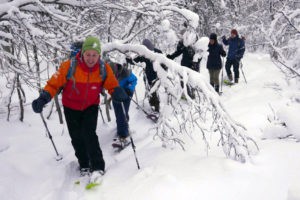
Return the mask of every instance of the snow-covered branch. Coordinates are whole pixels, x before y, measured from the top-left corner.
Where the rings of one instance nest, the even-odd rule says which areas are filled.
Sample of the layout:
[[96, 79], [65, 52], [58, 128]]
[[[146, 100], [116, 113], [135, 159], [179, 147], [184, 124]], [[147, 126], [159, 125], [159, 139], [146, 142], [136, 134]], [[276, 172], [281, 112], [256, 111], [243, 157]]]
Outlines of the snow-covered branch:
[[[160, 106], [161, 108], [161, 116], [156, 128], [156, 136], [160, 138], [166, 146], [173, 142], [183, 146], [184, 142], [178, 139], [183, 131], [188, 134], [197, 130], [204, 134], [203, 138], [206, 138], [205, 134], [216, 131], [220, 133], [220, 142], [227, 157], [244, 162], [246, 161], [247, 157], [251, 155], [253, 148], [256, 152], [258, 148], [254, 140], [247, 136], [245, 128], [234, 120], [231, 117], [225, 109], [217, 95], [201, 74], [182, 66], [175, 62], [167, 58], [162, 54], [155, 53], [140, 45], [124, 44], [117, 42], [104, 44], [103, 49], [104, 52], [117, 51], [124, 53], [132, 52], [149, 59], [154, 63], [154, 68], [158, 75], [159, 80], [154, 86], [158, 92], [161, 100]], [[192, 87], [195, 91], [195, 99], [191, 99], [187, 92], [187, 86]], [[167, 70], [163, 69], [162, 65], [166, 66]], [[182, 100], [183, 94], [187, 100]], [[184, 83], [182, 88], [180, 83]]]

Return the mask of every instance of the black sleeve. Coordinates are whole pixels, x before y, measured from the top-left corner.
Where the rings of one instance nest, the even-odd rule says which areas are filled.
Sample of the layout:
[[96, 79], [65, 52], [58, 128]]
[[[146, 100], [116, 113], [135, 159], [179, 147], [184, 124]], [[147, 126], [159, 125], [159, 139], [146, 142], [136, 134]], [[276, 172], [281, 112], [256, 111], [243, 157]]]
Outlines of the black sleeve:
[[130, 64], [134, 65], [132, 58], [126, 57], [126, 61], [129, 65]]
[[133, 59], [133, 60], [135, 63], [140, 62], [145, 62], [145, 58], [143, 56], [139, 56]]
[[240, 39], [240, 47], [238, 53], [239, 57], [242, 58], [245, 52], [245, 41], [242, 39]]
[[220, 55], [223, 57], [227, 56], [226, 55], [226, 53], [222, 45], [220, 45]]
[[157, 53], [161, 53], [162, 55], [162, 51], [158, 49], [154, 48], [154, 52]]
[[179, 56], [183, 53], [183, 50], [184, 46], [182, 41], [180, 41], [177, 46], [177, 47], [176, 51], [172, 54], [167, 56], [169, 57], [167, 58], [173, 59]]

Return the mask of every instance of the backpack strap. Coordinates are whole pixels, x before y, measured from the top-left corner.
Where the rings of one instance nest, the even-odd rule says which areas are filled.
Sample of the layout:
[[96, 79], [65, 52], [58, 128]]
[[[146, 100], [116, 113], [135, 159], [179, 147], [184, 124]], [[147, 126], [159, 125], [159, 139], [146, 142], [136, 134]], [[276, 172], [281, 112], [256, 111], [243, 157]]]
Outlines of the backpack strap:
[[[69, 69], [66, 77], [67, 81], [71, 79], [73, 79], [73, 88], [76, 89], [76, 85], [74, 76], [75, 70], [76, 72], [77, 61], [76, 57], [72, 57], [71, 60], [70, 67]], [[100, 70], [99, 69], [100, 73], [101, 74], [99, 74], [103, 82], [103, 84], [101, 85], [103, 85], [105, 80], [106, 80], [107, 75], [106, 66], [105, 68], [105, 63], [100, 59], [99, 58]]]
[[103, 83], [106, 79], [107, 75], [107, 73], [104, 61], [100, 59], [99, 58], [100, 70], [100, 78], [101, 76]]
[[[72, 57], [71, 60], [70, 67], [68, 71], [67, 76], [66, 75], [67, 80], [69, 80], [74, 77], [73, 76], [76, 70], [77, 62], [76, 58], [74, 57]], [[102, 81], [105, 81], [107, 76], [107, 73], [104, 61], [103, 62], [100, 58], [99, 60], [100, 68], [100, 75], [102, 79]]]
[[77, 64], [77, 61], [75, 56], [74, 55], [71, 59], [70, 67], [68, 71], [67, 75], [66, 79], [67, 77], [67, 80], [70, 80], [73, 76], [75, 72]]
[[105, 94], [103, 86], [107, 76], [107, 73], [104, 61], [100, 59], [99, 58], [100, 71], [99, 69], [100, 73], [101, 74], [99, 74], [102, 80], [101, 89], [100, 88], [100, 93], [104, 95]]

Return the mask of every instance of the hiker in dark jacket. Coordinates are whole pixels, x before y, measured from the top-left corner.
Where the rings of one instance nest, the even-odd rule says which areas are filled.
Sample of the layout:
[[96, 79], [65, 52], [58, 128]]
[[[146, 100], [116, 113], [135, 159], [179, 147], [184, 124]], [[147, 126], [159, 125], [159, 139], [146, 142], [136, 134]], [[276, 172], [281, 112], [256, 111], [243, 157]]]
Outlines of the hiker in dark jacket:
[[[201, 60], [197, 62], [193, 62], [193, 58], [195, 54], [195, 50], [194, 49], [191, 45], [187, 46], [184, 45], [183, 40], [182, 40], [178, 43], [176, 51], [173, 54], [167, 55], [168, 58], [173, 60], [174, 59], [182, 54], [181, 65], [189, 68], [195, 71], [199, 72], [199, 65]], [[189, 95], [192, 99], [195, 98], [194, 89], [187, 85], [187, 91]], [[181, 82], [182, 88], [183, 86], [183, 82]]]
[[189, 67], [187, 68], [193, 69], [193, 58], [195, 54], [195, 51], [193, 47], [191, 46], [184, 46], [184, 44], [182, 40], [178, 43], [176, 50], [173, 54], [167, 55], [168, 58], [173, 60], [174, 59], [182, 54], [181, 65], [184, 66]]
[[238, 83], [239, 75], [239, 64], [244, 54], [245, 50], [245, 44], [243, 39], [239, 37], [238, 33], [236, 29], [232, 29], [231, 32], [231, 36], [228, 40], [224, 35], [222, 38], [224, 45], [229, 45], [229, 48], [226, 62], [225, 67], [228, 79], [231, 81], [233, 81], [233, 77], [231, 71], [231, 67], [233, 64], [234, 78], [234, 82], [237, 83]]
[[118, 63], [116, 63], [111, 65], [114, 73], [119, 83], [120, 87], [122, 87], [126, 92], [129, 97], [129, 99], [123, 102], [124, 107], [126, 115], [126, 119], [125, 117], [122, 105], [121, 103], [113, 101], [113, 105], [115, 113], [116, 118], [117, 128], [118, 142], [122, 145], [126, 146], [130, 141], [126, 139], [129, 135], [128, 125], [127, 120], [129, 120], [129, 116], [128, 113], [130, 105], [131, 99], [135, 90], [135, 86], [137, 85], [137, 77], [133, 74], [131, 70], [130, 70], [124, 66]]
[[210, 39], [208, 47], [208, 51], [209, 53], [207, 61], [207, 69], [209, 70], [210, 80], [210, 84], [214, 87], [216, 92], [219, 93], [219, 86], [220, 84], [219, 79], [219, 75], [222, 68], [222, 65], [221, 56], [224, 57], [226, 56], [226, 52], [224, 50], [222, 45], [217, 43], [219, 42], [217, 40], [217, 36], [214, 32], [210, 35]]
[[[157, 79], [157, 74], [153, 67], [153, 65], [152, 61], [147, 58], [146, 58], [143, 56], [139, 56], [133, 59], [129, 58], [126, 58], [126, 61], [131, 64], [137, 63], [139, 62], [143, 62], [146, 64], [145, 71], [148, 87], [146, 87], [146, 90], [149, 92], [154, 85]], [[150, 106], [154, 108], [154, 111], [159, 112], [159, 105], [160, 103], [158, 95], [156, 91], [152, 92], [149, 98], [149, 102]], [[163, 52], [158, 49], [156, 49], [149, 39], [144, 39], [142, 43], [142, 44], [150, 50], [156, 53], [161, 53]]]

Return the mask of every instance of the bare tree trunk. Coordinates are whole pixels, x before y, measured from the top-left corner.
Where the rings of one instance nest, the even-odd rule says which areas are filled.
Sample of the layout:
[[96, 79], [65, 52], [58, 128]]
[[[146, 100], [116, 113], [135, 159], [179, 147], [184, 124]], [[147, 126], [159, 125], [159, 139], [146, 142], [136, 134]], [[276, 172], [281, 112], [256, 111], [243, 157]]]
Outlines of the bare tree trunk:
[[55, 95], [54, 100], [58, 114], [59, 118], [60, 124], [63, 124], [63, 117], [62, 112], [58, 99], [58, 95]]
[[23, 105], [24, 101], [23, 96], [25, 95], [23, 90], [22, 90], [19, 77], [21, 76], [18, 73], [17, 75], [16, 82], [17, 90], [19, 101], [20, 111], [20, 115], [19, 119], [22, 123], [23, 122], [24, 116], [24, 103]]
[[14, 92], [16, 80], [16, 75], [13, 80], [13, 83], [11, 85], [11, 90], [8, 98], [7, 107], [8, 111], [7, 116], [7, 120], [8, 122], [10, 118], [11, 108], [11, 104], [12, 96]]
[[27, 64], [29, 72], [33, 72], [31, 68], [30, 64], [29, 60], [30, 62], [28, 47], [27, 49], [27, 45], [24, 39], [23, 44], [24, 42], [24, 47], [25, 51]]
[[40, 69], [40, 64], [38, 58], [38, 52], [37, 47], [34, 43], [33, 47], [34, 59], [36, 67], [37, 79], [38, 79], [37, 81], [37, 85], [40, 90], [41, 90], [41, 81], [40, 72], [41, 74]]
[[[54, 100], [56, 108], [59, 118], [60, 125], [61, 124], [65, 123], [63, 121], [63, 117], [62, 110], [59, 103], [58, 99], [58, 95], [60, 94], [56, 94], [54, 97]], [[57, 59], [55, 59], [55, 66], [56, 70], [58, 70], [59, 62], [59, 60]], [[55, 51], [55, 58], [57, 58], [57, 51]]]
[[53, 112], [54, 102], [51, 103], [51, 108], [49, 112], [49, 113], [46, 118], [49, 120]]

